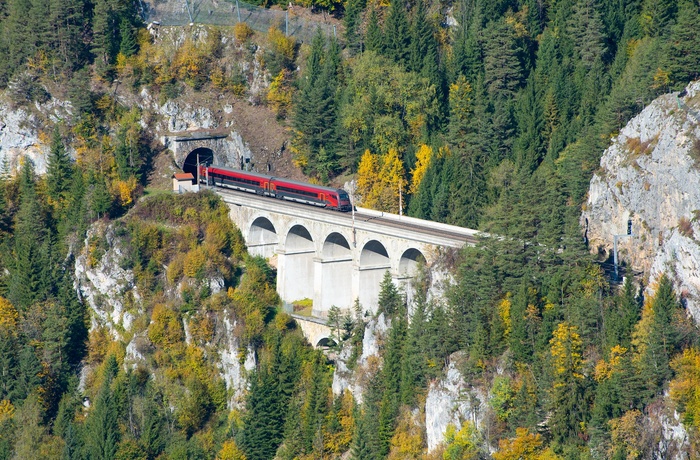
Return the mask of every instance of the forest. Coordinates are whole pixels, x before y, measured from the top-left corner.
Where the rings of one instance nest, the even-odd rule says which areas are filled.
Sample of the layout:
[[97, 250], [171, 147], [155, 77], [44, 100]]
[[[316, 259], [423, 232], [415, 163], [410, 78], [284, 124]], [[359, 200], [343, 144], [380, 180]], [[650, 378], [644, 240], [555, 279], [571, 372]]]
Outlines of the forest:
[[[14, 175], [3, 164], [0, 191], [0, 459], [335, 459], [544, 459], [653, 458], [660, 432], [647, 415], [669, 404], [689, 434], [688, 458], [700, 457], [700, 335], [668, 273], [647, 290], [643, 279], [612, 283], [586, 245], [579, 224], [582, 204], [602, 153], [620, 128], [658, 95], [683, 88], [700, 73], [700, 7], [695, 0], [559, 0], [351, 1], [302, 4], [329, 11], [344, 23], [336, 38], [318, 33], [311, 43], [300, 44], [276, 28], [261, 36], [242, 22], [230, 28], [210, 28], [206, 37], [168, 48], [154, 40], [141, 21], [141, 3], [124, 0], [5, 0], [0, 4], [0, 86], [11, 106], [31, 109], [56, 99], [71, 102], [70, 117], [48, 121], [41, 133], [50, 150], [46, 175], [39, 176], [28, 159]], [[362, 401], [330, 391], [335, 363], [309, 345], [281, 306], [274, 288], [274, 269], [263, 260], [247, 255], [241, 234], [227, 218], [225, 207], [213, 194], [174, 196], [149, 186], [159, 145], [147, 128], [148, 112], [117, 97], [112, 83], [133, 95], [148, 87], [161, 104], [185, 95], [213, 93], [244, 100], [251, 89], [252, 71], [236, 64], [240, 58], [256, 59], [270, 76], [269, 89], [256, 103], [267, 105], [292, 132], [290, 146], [296, 164], [313, 181], [338, 184], [354, 176], [361, 205], [422, 218], [475, 228], [496, 235], [458, 253], [444, 300], [429, 297], [430, 272], [423, 273], [410, 306], [388, 277], [383, 283], [377, 312], [390, 324], [377, 359], [360, 370], [363, 338], [371, 318], [361, 304], [338, 319], [336, 352], [349, 351], [348, 367], [367, 373]], [[486, 423], [480, 426], [468, 420], [447, 429], [442, 447], [427, 453], [424, 414], [427, 393], [456, 356], [464, 379], [489, 393]], [[120, 300], [135, 317], [131, 330], [108, 330], [75, 289], [75, 261], [97, 268], [115, 243], [123, 247], [119, 268], [134, 274], [133, 288]], [[256, 356], [243, 399], [235, 405], [218, 366], [222, 353], [221, 326], [232, 317], [239, 361]], [[147, 344], [148, 354], [143, 364], [126, 366], [127, 344], [137, 337]], [[223, 289], [213, 292], [211, 279], [222, 279]]]

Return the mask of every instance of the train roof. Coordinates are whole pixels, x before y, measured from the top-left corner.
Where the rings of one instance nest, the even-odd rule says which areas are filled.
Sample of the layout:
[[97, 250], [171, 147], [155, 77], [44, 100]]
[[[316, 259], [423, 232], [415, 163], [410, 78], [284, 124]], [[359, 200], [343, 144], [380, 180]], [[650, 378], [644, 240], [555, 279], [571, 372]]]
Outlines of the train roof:
[[262, 179], [274, 180], [278, 182], [296, 186], [309, 187], [322, 190], [329, 192], [339, 192], [348, 193], [342, 189], [324, 186], [285, 178], [273, 176], [237, 169], [230, 168], [219, 166], [208, 166], [212, 169], [217, 169], [246, 175]]
[[267, 175], [254, 172], [237, 169], [230, 168], [219, 166], [209, 166], [210, 169], [215, 169], [232, 172], [239, 174], [243, 174], [261, 179], [272, 179], [272, 176]]
[[301, 186], [310, 187], [323, 190], [330, 192], [345, 192], [344, 190], [336, 188], [323, 186], [321, 185], [304, 182], [289, 179], [278, 177], [273, 177], [274, 180], [278, 182], [293, 185]]

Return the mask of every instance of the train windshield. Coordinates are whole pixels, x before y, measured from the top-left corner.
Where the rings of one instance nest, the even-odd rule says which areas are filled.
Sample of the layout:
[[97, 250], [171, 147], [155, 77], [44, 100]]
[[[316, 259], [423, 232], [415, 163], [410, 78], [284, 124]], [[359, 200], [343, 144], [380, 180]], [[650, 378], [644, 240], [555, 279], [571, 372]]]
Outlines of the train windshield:
[[347, 194], [343, 193], [339, 194], [339, 199], [342, 200], [348, 200], [349, 198]]

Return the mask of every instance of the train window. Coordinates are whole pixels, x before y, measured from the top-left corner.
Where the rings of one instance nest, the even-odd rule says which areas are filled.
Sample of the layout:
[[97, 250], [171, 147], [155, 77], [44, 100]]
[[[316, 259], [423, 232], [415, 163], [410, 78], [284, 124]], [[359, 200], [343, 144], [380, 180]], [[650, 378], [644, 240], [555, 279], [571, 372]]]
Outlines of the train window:
[[339, 195], [339, 199], [343, 200], [347, 200], [349, 198], [347, 194], [342, 193], [340, 194]]

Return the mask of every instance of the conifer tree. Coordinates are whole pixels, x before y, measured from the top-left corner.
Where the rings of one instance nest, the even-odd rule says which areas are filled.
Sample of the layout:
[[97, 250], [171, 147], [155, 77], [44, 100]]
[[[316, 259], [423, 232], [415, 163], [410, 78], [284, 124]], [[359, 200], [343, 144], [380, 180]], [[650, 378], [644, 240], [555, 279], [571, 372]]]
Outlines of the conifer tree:
[[20, 174], [20, 207], [15, 217], [14, 263], [10, 272], [9, 289], [9, 299], [20, 308], [26, 308], [34, 302], [45, 298], [46, 292], [41, 289], [45, 280], [42, 276], [47, 268], [46, 252], [44, 246], [46, 239], [46, 227], [35, 188], [34, 170], [31, 162], [26, 160]]
[[59, 132], [57, 125], [54, 129], [50, 152], [48, 160], [46, 177], [47, 185], [47, 190], [52, 200], [59, 202], [65, 198], [71, 183], [72, 171], [72, 166]]
[[134, 30], [130, 22], [126, 18], [122, 18], [120, 24], [120, 37], [121, 39], [119, 48], [119, 52], [123, 55], [129, 57], [135, 54], [138, 50], [138, 45], [136, 41]]
[[486, 88], [491, 96], [497, 96], [509, 99], [513, 97], [520, 86], [523, 72], [518, 57], [517, 44], [513, 32], [506, 21], [502, 19], [490, 23], [490, 27], [486, 27], [487, 33], [484, 51], [484, 83]]
[[362, 12], [365, 6], [366, 2], [365, 0], [350, 0], [347, 3], [343, 20], [345, 25], [345, 39], [346, 47], [349, 51], [351, 56], [356, 54], [362, 51], [361, 38], [359, 34], [359, 27], [361, 23], [362, 16]]
[[405, 4], [403, 0], [392, 0], [384, 25], [383, 31], [384, 35], [383, 49], [383, 53], [388, 57], [404, 67], [408, 66], [410, 57], [409, 48], [411, 38], [406, 8]]
[[697, 33], [700, 28], [700, 13], [698, 5], [694, 2], [689, 0], [679, 0], [678, 7], [677, 23], [672, 28], [668, 42], [667, 67], [673, 87], [680, 89], [692, 80], [700, 77], [700, 46]]
[[111, 385], [118, 372], [118, 367], [114, 355], [109, 355], [104, 372], [104, 382], [101, 387], [93, 407], [85, 423], [84, 439], [86, 456], [92, 459], [103, 460], [111, 460], [115, 459], [120, 437], [118, 422], [118, 408], [112, 390]]
[[423, 69], [425, 56], [428, 54], [428, 50], [433, 44], [433, 34], [432, 27], [426, 16], [425, 5], [423, 0], [418, 0], [413, 11], [413, 16], [411, 24], [411, 32], [410, 53], [408, 65], [409, 70], [420, 73]]
[[382, 312], [390, 316], [394, 315], [401, 312], [403, 307], [403, 298], [394, 284], [390, 272], [386, 271], [380, 286], [378, 305], [378, 312]]
[[376, 53], [381, 53], [383, 49], [383, 36], [379, 21], [378, 15], [376, 9], [372, 8], [369, 14], [369, 18], [364, 40], [365, 48], [368, 51], [372, 51]]
[[651, 320], [645, 333], [646, 339], [642, 345], [643, 353], [639, 362], [641, 366], [640, 372], [644, 381], [648, 383], [648, 395], [652, 396], [662, 389], [664, 382], [671, 378], [670, 358], [677, 349], [679, 335], [673, 320], [676, 311], [679, 307], [673, 288], [671, 280], [664, 274], [659, 280], [656, 292], [651, 303]]

